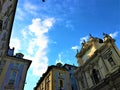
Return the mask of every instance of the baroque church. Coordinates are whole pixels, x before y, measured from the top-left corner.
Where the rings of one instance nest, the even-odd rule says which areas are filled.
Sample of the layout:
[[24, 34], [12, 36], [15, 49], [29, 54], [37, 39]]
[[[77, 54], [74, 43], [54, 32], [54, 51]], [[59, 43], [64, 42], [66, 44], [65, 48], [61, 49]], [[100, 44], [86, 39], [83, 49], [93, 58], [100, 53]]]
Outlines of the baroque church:
[[99, 38], [95, 37], [94, 38], [91, 34], [89, 40], [86, 42], [85, 40], [82, 44], [82, 47], [80, 51], [77, 51], [76, 57], [78, 62], [79, 66], [75, 72], [75, 76], [77, 79], [79, 87], [79, 90], [120, 90], [120, 52], [117, 47], [115, 43], [115, 41], [110, 35], [103, 33], [104, 38], [103, 39], [103, 40]]

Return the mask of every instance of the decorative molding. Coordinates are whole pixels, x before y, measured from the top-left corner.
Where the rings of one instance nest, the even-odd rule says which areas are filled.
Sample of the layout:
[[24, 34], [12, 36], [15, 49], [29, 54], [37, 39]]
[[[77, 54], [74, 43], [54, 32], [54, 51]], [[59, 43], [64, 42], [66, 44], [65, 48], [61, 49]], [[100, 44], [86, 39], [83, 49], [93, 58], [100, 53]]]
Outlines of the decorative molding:
[[108, 59], [112, 54], [111, 48], [109, 47], [108, 49], [103, 52], [105, 53], [102, 53], [103, 60], [104, 59]]

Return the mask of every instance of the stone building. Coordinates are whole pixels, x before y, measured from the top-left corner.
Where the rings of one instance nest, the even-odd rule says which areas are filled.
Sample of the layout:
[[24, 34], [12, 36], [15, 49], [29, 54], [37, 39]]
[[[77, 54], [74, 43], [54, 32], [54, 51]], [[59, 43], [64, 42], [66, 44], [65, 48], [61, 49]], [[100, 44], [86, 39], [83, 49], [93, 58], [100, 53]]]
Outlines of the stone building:
[[78, 68], [76, 66], [68, 64], [64, 64], [63, 68], [64, 66], [65, 70], [66, 68], [69, 73], [70, 85], [70, 90], [79, 90], [78, 83], [75, 76], [74, 75], [74, 71]]
[[14, 48], [12, 49], [10, 49], [9, 45], [11, 33], [12, 32], [12, 28], [14, 20], [15, 12], [16, 12], [17, 0], [0, 0], [0, 90], [23, 90], [24, 88], [25, 82], [27, 71], [31, 63], [31, 61], [26, 59], [23, 59], [23, 56], [25, 56], [21, 53], [17, 53], [15, 56], [14, 53]]
[[28, 69], [31, 63], [31, 61], [23, 58], [24, 55], [21, 53], [17, 53], [17, 54], [12, 56], [13, 51], [12, 53], [13, 48], [10, 52], [10, 50], [7, 51], [9, 51], [7, 55], [6, 56], [1, 58], [0, 63], [0, 90], [24, 90], [24, 86], [26, 82], [25, 82]]
[[75, 75], [78, 81], [79, 86], [80, 90], [120, 90], [120, 52], [117, 47], [115, 43], [115, 41], [112, 37], [107, 34], [104, 33], [104, 38], [103, 40], [96, 37], [93, 37], [91, 34], [88, 42], [83, 41], [85, 42], [82, 43], [82, 47], [80, 51], [81, 52], [77, 52], [76, 56], [78, 64], [79, 64], [79, 68], [75, 71]]
[[62, 66], [62, 65], [61, 63], [57, 63], [57, 65], [55, 65], [49, 66], [47, 70], [42, 76], [38, 82], [35, 88], [33, 89], [36, 90], [78, 90], [77, 87], [77, 82], [74, 76], [74, 71], [77, 67], [72, 65], [66, 64]]
[[15, 12], [16, 12], [17, 2], [19, 1], [15, 0], [0, 0], [0, 55], [1, 57], [5, 55], [6, 54], [8, 49], [9, 49], [10, 35], [11, 37], [12, 28], [14, 20]]

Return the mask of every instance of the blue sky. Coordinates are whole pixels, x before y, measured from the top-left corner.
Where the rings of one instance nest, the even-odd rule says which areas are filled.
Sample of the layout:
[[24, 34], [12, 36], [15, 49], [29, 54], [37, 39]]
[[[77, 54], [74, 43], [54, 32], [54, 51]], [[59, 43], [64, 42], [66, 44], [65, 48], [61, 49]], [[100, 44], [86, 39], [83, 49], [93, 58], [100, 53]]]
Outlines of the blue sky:
[[89, 33], [96, 37], [103, 38], [102, 32], [103, 33], [104, 32], [110, 35], [114, 38], [116, 39], [116, 43], [119, 48], [120, 48], [120, 37], [119, 39], [120, 31], [120, 1], [118, 0], [47, 0], [43, 4], [42, 0], [18, 0], [17, 10], [14, 23], [11, 39], [10, 43], [10, 47], [15, 47], [15, 53], [18, 52], [24, 53], [24, 58], [26, 58], [32, 60], [32, 63], [29, 69], [27, 76], [27, 81], [26, 79], [27, 84], [25, 84], [25, 90], [33, 90], [40, 77], [46, 70], [48, 65], [52, 65], [57, 63], [58, 62], [72, 64], [77, 65], [77, 61], [75, 57], [76, 52], [76, 48], [80, 50], [83, 39], [88, 40], [89, 36]]

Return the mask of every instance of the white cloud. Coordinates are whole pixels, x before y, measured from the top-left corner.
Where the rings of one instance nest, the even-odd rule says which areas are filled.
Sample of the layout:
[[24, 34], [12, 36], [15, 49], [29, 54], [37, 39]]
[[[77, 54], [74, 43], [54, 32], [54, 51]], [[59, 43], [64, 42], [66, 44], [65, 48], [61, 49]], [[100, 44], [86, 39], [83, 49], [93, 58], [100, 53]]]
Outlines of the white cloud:
[[22, 31], [21, 29], [21, 33], [24, 39], [28, 38], [27, 37], [27, 31], [25, 27]]
[[23, 6], [24, 8], [27, 12], [33, 14], [31, 15], [36, 15], [37, 14], [36, 9], [37, 11], [38, 7], [32, 3], [31, 3], [28, 1], [26, 1]]
[[71, 47], [72, 50], [76, 50], [80, 49], [81, 43], [84, 41], [82, 40], [88, 41], [89, 37], [90, 36], [84, 36], [86, 37], [81, 37], [80, 40], [80, 46], [76, 45]]
[[21, 8], [18, 7], [16, 13], [16, 18], [19, 20], [24, 20], [24, 18], [26, 15], [25, 11]]
[[48, 38], [47, 34], [55, 22], [55, 18], [47, 18], [43, 20], [40, 19], [40, 18], [37, 18], [33, 19], [31, 24], [26, 26], [26, 27], [21, 30], [18, 30], [18, 32], [21, 31], [20, 35], [23, 37], [13, 38], [11, 38], [10, 45], [10, 47], [15, 47], [15, 51], [18, 52], [18, 50], [23, 51], [24, 51], [24, 56], [25, 54], [24, 58], [32, 60], [32, 63], [30, 68], [31, 68], [33, 72], [33, 77], [34, 75], [37, 76], [42, 76], [42, 75], [46, 70], [48, 66], [48, 59], [47, 55], [48, 49], [49, 38]]
[[[25, 56], [25, 58], [27, 58], [31, 60], [32, 58], [32, 63], [31, 67], [33, 70], [33, 74], [39, 76], [40, 76], [46, 71], [48, 64], [47, 50], [49, 41], [48, 35], [47, 37], [46, 33], [48, 33], [50, 29], [53, 25], [53, 24], [55, 21], [55, 19], [53, 18], [48, 18], [44, 20], [41, 20], [40, 18], [36, 18], [32, 20], [32, 24], [28, 26], [28, 27], [25, 32], [25, 29], [22, 34], [23, 36], [26, 35], [27, 37], [28, 43], [27, 47], [28, 46], [27, 50], [28, 56]], [[28, 33], [25, 33], [26, 32]]]
[[80, 47], [76, 45], [77, 46], [74, 46], [70, 49], [75, 50], [76, 50], [80, 48]]
[[87, 41], [89, 37], [90, 36], [87, 36], [80, 38], [80, 45], [83, 41], [83, 40]]
[[62, 61], [61, 56], [62, 58], [62, 53], [60, 53], [59, 52], [58, 57], [56, 61], [56, 65], [58, 63], [64, 64]]
[[66, 20], [66, 25], [65, 26], [71, 30], [75, 29], [74, 28], [74, 27], [69, 19], [67, 22]]
[[28, 1], [27, 0], [24, 4], [24, 7], [27, 11], [28, 9], [31, 10], [37, 10], [37, 6], [35, 5], [34, 5]]
[[[44, 26], [49, 28], [50, 27], [51, 27], [54, 22], [55, 22], [53, 18], [49, 18], [45, 20], [44, 19], [43, 24]], [[52, 22], [51, 23], [51, 21], [52, 21]]]
[[10, 41], [10, 47], [15, 47], [15, 51], [17, 51], [15, 53], [19, 51], [21, 48], [21, 44], [20, 39], [16, 38], [11, 38]]
[[116, 32], [108, 34], [113, 38], [117, 37], [117, 36], [119, 32]]

